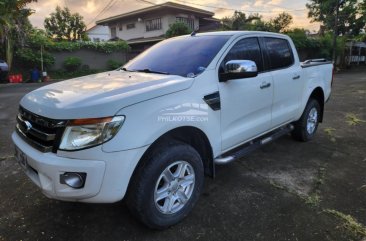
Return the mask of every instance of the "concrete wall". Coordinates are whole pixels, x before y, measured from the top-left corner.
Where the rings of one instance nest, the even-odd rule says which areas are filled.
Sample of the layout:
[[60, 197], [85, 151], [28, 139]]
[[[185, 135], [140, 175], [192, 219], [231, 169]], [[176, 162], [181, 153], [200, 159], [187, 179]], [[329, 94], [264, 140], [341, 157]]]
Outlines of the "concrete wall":
[[82, 61], [82, 65], [88, 65], [90, 69], [107, 69], [107, 60], [113, 60], [118, 61], [124, 63], [127, 61], [127, 53], [124, 51], [113, 52], [108, 54], [92, 50], [85, 49], [81, 49], [73, 52], [66, 51], [60, 52], [54, 52], [50, 53], [55, 57], [55, 64], [51, 68], [52, 70], [63, 69], [63, 63], [67, 57], [79, 57]]

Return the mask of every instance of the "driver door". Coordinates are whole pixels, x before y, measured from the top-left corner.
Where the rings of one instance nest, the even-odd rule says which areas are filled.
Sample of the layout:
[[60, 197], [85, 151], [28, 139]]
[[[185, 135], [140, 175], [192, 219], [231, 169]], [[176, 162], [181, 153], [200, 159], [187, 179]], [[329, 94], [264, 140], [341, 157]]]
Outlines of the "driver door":
[[227, 151], [269, 130], [271, 125], [271, 113], [273, 94], [273, 81], [270, 73], [263, 72], [264, 66], [263, 57], [258, 38], [254, 37], [247, 37], [239, 40], [235, 43], [222, 61], [219, 67], [219, 73], [223, 73], [225, 64], [231, 60], [251, 60], [256, 63], [258, 70], [258, 76], [255, 77], [229, 80], [225, 82], [219, 82], [219, 87], [221, 103], [221, 125], [222, 147], [223, 152]]

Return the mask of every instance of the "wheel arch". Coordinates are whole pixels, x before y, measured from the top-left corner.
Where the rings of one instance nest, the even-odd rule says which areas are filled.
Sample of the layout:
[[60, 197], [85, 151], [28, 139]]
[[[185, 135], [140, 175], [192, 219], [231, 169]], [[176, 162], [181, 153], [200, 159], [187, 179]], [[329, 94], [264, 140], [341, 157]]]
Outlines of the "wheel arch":
[[324, 96], [324, 92], [322, 88], [320, 87], [316, 87], [311, 93], [308, 99], [308, 102], [310, 99], [314, 99], [317, 100], [320, 106], [321, 111], [320, 115], [319, 122], [321, 122], [323, 121], [324, 111], [324, 106], [325, 100], [324, 102], [325, 97]]
[[206, 134], [200, 129], [196, 127], [190, 126], [182, 126], [170, 130], [165, 133], [156, 139], [149, 147], [142, 156], [139, 161], [132, 175], [132, 178], [136, 171], [148, 161], [148, 157], [152, 152], [156, 148], [165, 144], [169, 143], [169, 141], [174, 140], [182, 142], [187, 144], [191, 146], [200, 154], [204, 167], [204, 171], [206, 176], [214, 177], [215, 173], [213, 158], [213, 152], [212, 147], [208, 138]]

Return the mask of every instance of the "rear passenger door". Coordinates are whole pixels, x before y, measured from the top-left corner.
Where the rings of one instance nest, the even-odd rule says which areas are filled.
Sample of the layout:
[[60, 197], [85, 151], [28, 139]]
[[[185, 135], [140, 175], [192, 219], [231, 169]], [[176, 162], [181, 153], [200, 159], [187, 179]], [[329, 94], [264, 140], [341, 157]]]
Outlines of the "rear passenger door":
[[272, 75], [274, 87], [273, 92], [272, 120], [271, 127], [274, 128], [289, 122], [295, 120], [300, 104], [303, 87], [303, 81], [301, 74], [301, 70], [298, 61], [295, 57], [290, 44], [288, 40], [284, 38], [270, 37], [265, 37], [261, 39], [262, 41], [262, 45], [265, 49], [268, 70]]

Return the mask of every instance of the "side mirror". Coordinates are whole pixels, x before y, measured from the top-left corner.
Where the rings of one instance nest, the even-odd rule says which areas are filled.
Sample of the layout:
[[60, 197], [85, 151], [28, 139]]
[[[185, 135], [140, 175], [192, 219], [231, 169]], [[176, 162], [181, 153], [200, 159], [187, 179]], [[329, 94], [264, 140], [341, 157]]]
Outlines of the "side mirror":
[[258, 71], [257, 66], [255, 62], [250, 60], [230, 60], [232, 61], [228, 61], [225, 65], [224, 73], [219, 73], [219, 78], [220, 82], [224, 82], [233, 79], [238, 79], [255, 77], [258, 75]]

